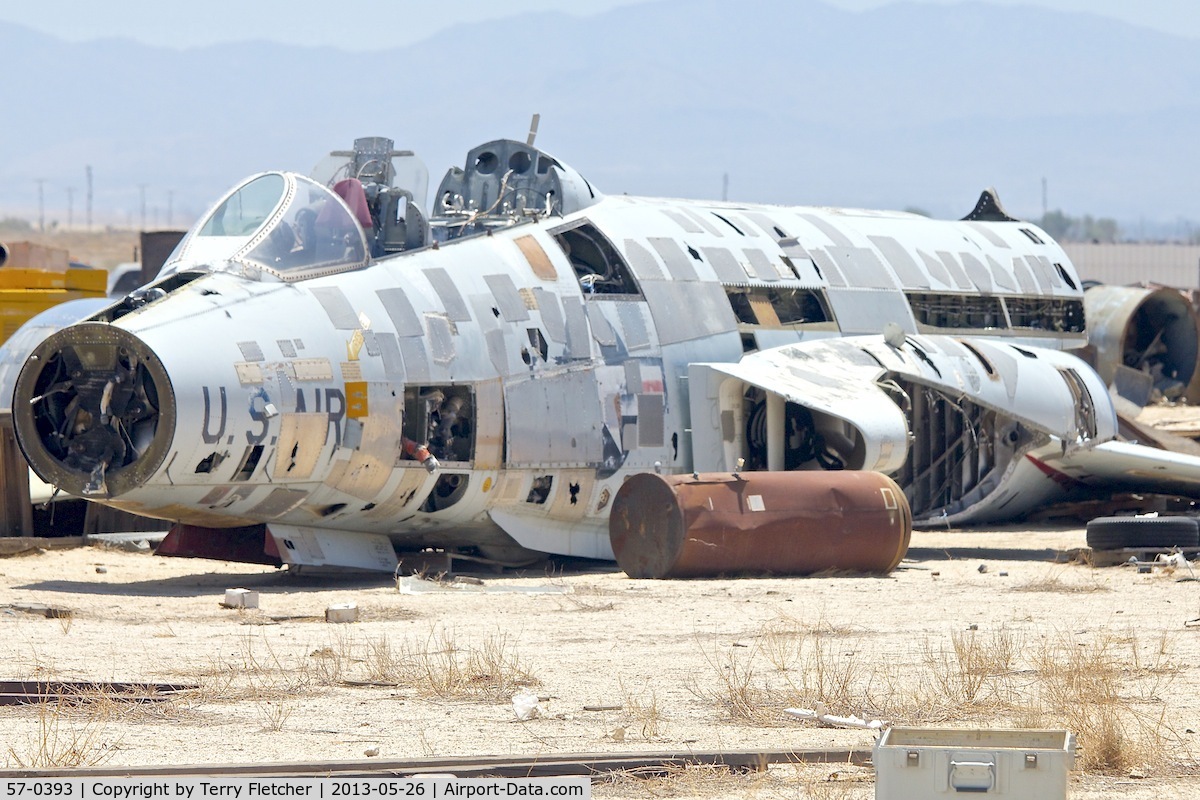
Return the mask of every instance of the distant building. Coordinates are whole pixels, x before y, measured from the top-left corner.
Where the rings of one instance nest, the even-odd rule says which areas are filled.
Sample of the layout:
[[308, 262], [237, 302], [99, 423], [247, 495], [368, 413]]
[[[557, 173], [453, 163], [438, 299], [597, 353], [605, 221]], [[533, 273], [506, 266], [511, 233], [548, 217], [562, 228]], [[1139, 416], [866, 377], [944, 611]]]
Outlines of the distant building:
[[1098, 244], [1060, 242], [1083, 280], [1115, 285], [1156, 284], [1185, 289], [1200, 289], [1200, 246], [1176, 244]]

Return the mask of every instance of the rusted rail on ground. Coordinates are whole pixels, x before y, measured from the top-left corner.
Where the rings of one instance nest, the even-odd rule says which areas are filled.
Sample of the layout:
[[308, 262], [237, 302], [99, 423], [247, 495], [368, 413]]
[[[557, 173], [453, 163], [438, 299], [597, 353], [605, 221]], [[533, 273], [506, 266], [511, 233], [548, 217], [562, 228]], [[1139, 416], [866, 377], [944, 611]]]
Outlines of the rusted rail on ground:
[[0, 706], [46, 703], [83, 703], [100, 700], [119, 702], [147, 702], [168, 700], [181, 692], [197, 689], [194, 685], [75, 681], [0, 681]]
[[[772, 763], [822, 763], [863, 764], [870, 760], [871, 750], [834, 750], [664, 751], [609, 753], [576, 753], [552, 755], [495, 755], [397, 760], [384, 759], [241, 764], [223, 763], [210, 764], [74, 768], [53, 770], [55, 777], [136, 777], [173, 776], [334, 777], [356, 778], [407, 777], [420, 774], [444, 773], [462, 777], [546, 777], [570, 775], [602, 775], [615, 772], [649, 775], [692, 766], [723, 766], [736, 771], [763, 771]], [[0, 778], [20, 778], [46, 775], [45, 770], [0, 770]]]

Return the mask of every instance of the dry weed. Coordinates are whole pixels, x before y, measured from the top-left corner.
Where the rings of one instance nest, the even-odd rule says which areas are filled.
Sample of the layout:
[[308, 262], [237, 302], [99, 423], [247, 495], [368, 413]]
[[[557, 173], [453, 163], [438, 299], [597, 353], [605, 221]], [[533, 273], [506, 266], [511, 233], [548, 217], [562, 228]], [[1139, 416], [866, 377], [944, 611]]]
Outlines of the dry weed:
[[[808, 629], [792, 620], [779, 620], [764, 626], [748, 649], [730, 651], [722, 661], [700, 648], [704, 658], [718, 676], [714, 687], [706, 688], [694, 682], [689, 688], [696, 696], [725, 710], [731, 718], [751, 721], [757, 724], [780, 724], [780, 711], [788, 706], [825, 707], [835, 714], [861, 713], [864, 709], [878, 705], [872, 694], [876, 677], [872, 659], [841, 639], [842, 635], [824, 626]], [[774, 668], [766, 674], [759, 668], [763, 659]]]
[[19, 768], [30, 769], [95, 766], [108, 760], [119, 745], [119, 741], [110, 741], [109, 728], [118, 725], [123, 708], [101, 694], [80, 694], [79, 702], [66, 703], [54, 702], [47, 698], [33, 705], [36, 716], [36, 727], [24, 745], [12, 740], [8, 747], [7, 761]]
[[630, 691], [622, 680], [619, 684], [622, 700], [622, 716], [626, 728], [635, 728], [640, 730], [643, 739], [650, 741], [660, 737], [666, 727], [656, 694], [653, 689], [637, 695]]
[[[1107, 592], [1112, 589], [1102, 584], [1093, 572], [1083, 573], [1092, 577], [1089, 583], [1072, 583], [1064, 580], [1065, 570], [1059, 569], [1047, 572], [1040, 577], [1014, 586], [1012, 591], [1031, 592], [1079, 594], [1084, 593]], [[1079, 574], [1077, 571], [1071, 574]]]
[[1102, 631], [1089, 642], [1079, 642], [1065, 633], [1044, 642], [1032, 655], [1038, 679], [1033, 700], [1044, 718], [1075, 733], [1081, 750], [1079, 767], [1087, 771], [1118, 774], [1136, 767], [1161, 763], [1167, 742], [1177, 738], [1164, 721], [1166, 708], [1160, 699], [1181, 668], [1172, 662], [1166, 637], [1151, 648], [1149, 659], [1144, 656], [1136, 635], [1119, 636], [1110, 631]]
[[1013, 706], [1016, 699], [1016, 688], [1013, 682], [1015, 660], [1021, 647], [1020, 639], [1002, 627], [985, 635], [976, 630], [956, 632], [951, 636], [950, 647], [936, 646], [927, 640], [923, 645], [924, 685], [918, 694], [930, 717], [945, 719], [952, 716], [983, 717], [992, 716]]
[[373, 649], [377, 673], [395, 676], [398, 682], [410, 685], [419, 692], [442, 697], [472, 697], [492, 701], [508, 700], [519, 688], [537, 685], [539, 682], [529, 665], [522, 661], [506, 634], [488, 636], [477, 646], [461, 647], [452, 633], [444, 630], [433, 630], [424, 641], [407, 640], [396, 652], [377, 643]]
[[593, 778], [593, 789], [596, 797], [617, 797], [624, 798], [637, 796], [660, 797], [724, 797], [749, 791], [756, 792], [767, 784], [765, 772], [739, 773], [722, 766], [700, 765], [650, 767], [645, 770], [627, 770], [617, 771]]
[[281, 696], [273, 699], [263, 699], [256, 702], [256, 708], [262, 725], [262, 729], [266, 731], [277, 732], [282, 730], [293, 709], [291, 704], [286, 697]]
[[705, 649], [702, 644], [697, 646], [705, 660], [716, 675], [716, 680], [711, 687], [702, 684], [697, 680], [690, 681], [687, 688], [698, 698], [704, 702], [722, 709], [731, 719], [748, 721], [758, 724], [778, 723], [778, 712], [784, 705], [772, 701], [769, 694], [757, 678], [755, 662], [759, 651], [756, 646], [743, 654], [731, 649], [722, 660]]

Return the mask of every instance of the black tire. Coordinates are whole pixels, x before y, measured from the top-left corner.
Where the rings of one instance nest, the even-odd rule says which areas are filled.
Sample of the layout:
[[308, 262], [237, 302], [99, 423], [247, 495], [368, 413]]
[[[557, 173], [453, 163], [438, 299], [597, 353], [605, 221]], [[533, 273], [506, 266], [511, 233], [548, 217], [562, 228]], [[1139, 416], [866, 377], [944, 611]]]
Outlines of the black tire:
[[1200, 526], [1195, 519], [1188, 517], [1130, 517], [1114, 516], [1094, 519], [1087, 524], [1086, 536], [1088, 546], [1096, 550], [1110, 550], [1126, 548], [1154, 548], [1187, 547], [1192, 548], [1200, 546]]

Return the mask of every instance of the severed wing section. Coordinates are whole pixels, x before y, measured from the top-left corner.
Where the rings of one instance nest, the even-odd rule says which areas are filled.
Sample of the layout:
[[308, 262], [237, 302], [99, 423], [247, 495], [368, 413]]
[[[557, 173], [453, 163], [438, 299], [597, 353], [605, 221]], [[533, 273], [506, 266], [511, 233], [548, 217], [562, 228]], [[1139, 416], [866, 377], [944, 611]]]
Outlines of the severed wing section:
[[[1107, 489], [1176, 492], [1193, 477], [1189, 494], [1200, 494], [1200, 460], [1117, 442], [1117, 419], [1104, 384], [1082, 360], [1062, 352], [975, 339], [939, 336], [909, 336], [888, 342], [880, 335], [805, 342], [750, 354], [736, 364], [696, 363], [689, 365], [694, 464], [699, 471], [736, 469], [739, 459], [745, 469], [867, 469], [890, 473], [905, 491], [917, 520], [959, 523], [1009, 519], [1072, 494]], [[1181, 478], [1172, 464], [1185, 460], [1194, 466]]]
[[1178, 495], [1188, 497], [1200, 497], [1200, 457], [1164, 450], [1131, 442], [1113, 441], [1090, 448], [1070, 452], [1058, 458], [1051, 457], [1039, 462], [1039, 468], [1051, 478], [1071, 489], [1087, 492], [1102, 489], [1108, 492], [1128, 491]]

